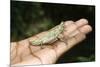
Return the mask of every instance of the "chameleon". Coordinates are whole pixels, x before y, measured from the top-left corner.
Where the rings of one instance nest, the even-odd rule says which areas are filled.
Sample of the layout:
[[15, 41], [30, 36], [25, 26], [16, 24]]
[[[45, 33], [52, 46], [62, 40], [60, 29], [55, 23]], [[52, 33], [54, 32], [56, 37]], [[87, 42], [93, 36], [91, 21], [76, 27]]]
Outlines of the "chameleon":
[[50, 29], [46, 32], [47, 33], [42, 36], [40, 36], [36, 39], [33, 39], [31, 42], [31, 44], [35, 46], [36, 44], [37, 46], [41, 45], [41, 48], [43, 44], [50, 43], [52, 41], [56, 41], [59, 37], [59, 36], [64, 30], [64, 22], [61, 22], [60, 24]]

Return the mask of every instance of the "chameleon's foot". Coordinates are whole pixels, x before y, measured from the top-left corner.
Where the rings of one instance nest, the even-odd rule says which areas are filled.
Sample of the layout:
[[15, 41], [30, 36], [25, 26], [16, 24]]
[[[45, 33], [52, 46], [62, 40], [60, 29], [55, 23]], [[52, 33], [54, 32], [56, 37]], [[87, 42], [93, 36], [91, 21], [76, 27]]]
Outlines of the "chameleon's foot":
[[44, 49], [43, 45], [42, 47], [41, 45], [41, 49]]
[[67, 46], [68, 44], [67, 39], [63, 38], [58, 38], [59, 41], [64, 42]]
[[39, 46], [42, 48], [40, 49], [44, 49], [43, 45]]
[[40, 45], [41, 49], [44, 49], [44, 47], [42, 43]]
[[40, 45], [40, 49], [44, 49], [46, 47], [44, 45]]

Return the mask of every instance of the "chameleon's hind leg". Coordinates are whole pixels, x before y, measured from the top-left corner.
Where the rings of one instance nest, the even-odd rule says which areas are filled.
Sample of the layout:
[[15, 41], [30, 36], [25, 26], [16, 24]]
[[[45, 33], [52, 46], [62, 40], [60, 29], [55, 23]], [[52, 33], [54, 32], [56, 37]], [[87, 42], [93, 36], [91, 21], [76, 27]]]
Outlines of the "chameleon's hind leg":
[[42, 44], [44, 43], [42, 41], [40, 45], [41, 49], [44, 49], [46, 47]]
[[43, 43], [40, 44], [41, 49], [43, 49]]

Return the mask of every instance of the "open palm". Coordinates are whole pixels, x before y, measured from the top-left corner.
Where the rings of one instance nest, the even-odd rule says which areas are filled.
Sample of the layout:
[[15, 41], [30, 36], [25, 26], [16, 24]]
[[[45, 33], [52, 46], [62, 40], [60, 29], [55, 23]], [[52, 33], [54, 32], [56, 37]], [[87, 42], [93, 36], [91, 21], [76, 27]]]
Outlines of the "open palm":
[[65, 25], [63, 34], [62, 34], [65, 41], [64, 42], [59, 40], [58, 40], [53, 43], [48, 45], [44, 45], [43, 47], [45, 48], [41, 49], [41, 46], [34, 46], [30, 44], [29, 39], [31, 39], [31, 40], [35, 38], [36, 38], [36, 36], [40, 36], [44, 35], [48, 32], [43, 32], [38, 34], [35, 36], [31, 37], [28, 38], [17, 42], [12, 42], [11, 45], [11, 64], [14, 65], [28, 65], [43, 64], [51, 64], [56, 63], [57, 60], [62, 54], [70, 49], [78, 43], [85, 39], [86, 38], [86, 34], [90, 32], [92, 29], [91, 30], [91, 26], [88, 25], [88, 21], [85, 19], [81, 19], [75, 22], [71, 21], [65, 21], [65, 22], [64, 26]]

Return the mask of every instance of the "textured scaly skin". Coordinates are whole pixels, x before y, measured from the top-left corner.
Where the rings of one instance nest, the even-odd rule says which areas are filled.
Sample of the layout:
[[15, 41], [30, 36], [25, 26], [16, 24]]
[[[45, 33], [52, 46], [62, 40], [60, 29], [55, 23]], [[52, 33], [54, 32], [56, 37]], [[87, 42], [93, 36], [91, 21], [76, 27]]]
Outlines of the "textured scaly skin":
[[62, 21], [60, 24], [47, 31], [47, 33], [42, 36], [39, 36], [38, 39], [35, 39], [32, 41], [31, 42], [32, 45], [42, 45], [50, 42], [54, 40], [55, 42], [56, 40], [61, 33], [63, 32], [64, 28], [64, 23]]

